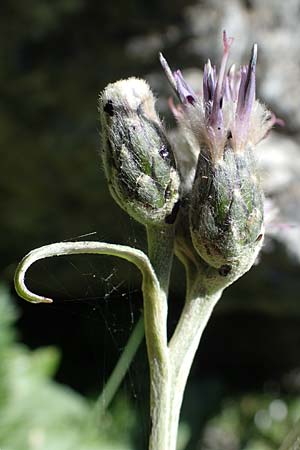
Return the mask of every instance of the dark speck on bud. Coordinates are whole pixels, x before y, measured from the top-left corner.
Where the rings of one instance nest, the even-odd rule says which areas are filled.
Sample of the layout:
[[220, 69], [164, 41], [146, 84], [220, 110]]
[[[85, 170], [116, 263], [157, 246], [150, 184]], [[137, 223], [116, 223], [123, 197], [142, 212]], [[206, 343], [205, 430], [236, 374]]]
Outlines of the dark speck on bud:
[[129, 214], [138, 221], [146, 225], [150, 224], [157, 225], [175, 220], [174, 214], [179, 198], [179, 176], [177, 172], [174, 157], [161, 122], [155, 110], [155, 99], [147, 83], [140, 79], [131, 78], [108, 85], [100, 96], [99, 107], [102, 130], [102, 157], [104, 168], [111, 194], [117, 203]]
[[229, 265], [224, 265], [220, 267], [218, 271], [221, 276], [226, 277], [231, 271], [232, 267]]
[[169, 151], [165, 144], [163, 144], [159, 151], [160, 156], [164, 159], [165, 159], [165, 160], [169, 158]]
[[108, 100], [106, 104], [105, 104], [103, 108], [104, 112], [108, 114], [111, 118], [112, 116], [113, 118], [114, 112], [113, 104], [111, 100]]

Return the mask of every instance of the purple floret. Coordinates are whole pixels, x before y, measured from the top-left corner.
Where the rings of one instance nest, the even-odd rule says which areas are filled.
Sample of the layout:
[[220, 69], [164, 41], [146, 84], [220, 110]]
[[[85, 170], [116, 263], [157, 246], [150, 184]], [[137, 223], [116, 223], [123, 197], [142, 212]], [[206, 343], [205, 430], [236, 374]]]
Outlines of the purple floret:
[[173, 74], [174, 79], [176, 84], [176, 90], [179, 97], [182, 103], [184, 104], [188, 103], [193, 105], [195, 103], [196, 99], [196, 95], [192, 89], [184, 79], [180, 70], [176, 70]]

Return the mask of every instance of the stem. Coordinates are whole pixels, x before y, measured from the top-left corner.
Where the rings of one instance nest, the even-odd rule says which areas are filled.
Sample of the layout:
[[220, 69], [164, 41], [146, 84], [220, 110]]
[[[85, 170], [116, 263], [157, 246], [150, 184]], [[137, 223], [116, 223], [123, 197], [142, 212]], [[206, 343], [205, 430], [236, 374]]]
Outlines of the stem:
[[133, 263], [140, 271], [143, 277], [143, 282], [142, 289], [151, 289], [155, 291], [159, 290], [159, 284], [148, 257], [141, 251], [137, 249], [122, 245], [103, 243], [105, 242], [81, 241], [79, 242], [63, 242], [42, 246], [28, 253], [19, 264], [16, 270], [14, 280], [16, 291], [21, 298], [33, 303], [53, 303], [52, 299], [31, 292], [27, 287], [25, 281], [25, 276], [27, 271], [31, 265], [40, 260], [51, 257], [57, 256], [81, 254], [93, 254], [115, 256]]
[[167, 341], [166, 324], [167, 318], [166, 297], [162, 290], [157, 297], [151, 293], [144, 295], [144, 306], [145, 332], [147, 347], [150, 372], [150, 406], [151, 428], [149, 443], [149, 450], [166, 450], [168, 439], [168, 414], [169, 410], [168, 405], [170, 397], [169, 392], [170, 392], [169, 375], [170, 371], [169, 356]]
[[[157, 229], [152, 228], [148, 230], [149, 252], [152, 259], [152, 266], [147, 256], [141, 251], [125, 246], [109, 244], [98, 242], [67, 242], [48, 245], [37, 249], [25, 256], [18, 267], [15, 276], [15, 286], [19, 295], [28, 301], [35, 303], [43, 302], [50, 303], [51, 299], [32, 293], [25, 284], [25, 278], [26, 272], [32, 264], [42, 259], [49, 257], [76, 254], [101, 254], [115, 256], [125, 259], [136, 265], [143, 275], [143, 285], [145, 330], [150, 370], [150, 388], [151, 398], [150, 411], [152, 422], [152, 427], [149, 444], [149, 450], [175, 450], [177, 433], [180, 411], [184, 390], [191, 365], [204, 329], [213, 309], [225, 286], [212, 288], [212, 273], [199, 270], [200, 266], [191, 271], [186, 264], [187, 274], [187, 298], [180, 320], [168, 347], [167, 338], [167, 293], [173, 254], [173, 228], [163, 228]], [[111, 397], [118, 381], [116, 376], [106, 391]], [[120, 363], [122, 371], [128, 364], [128, 360], [125, 354]], [[206, 281], [210, 287], [209, 293], [205, 286]], [[134, 344], [130, 351], [135, 351]], [[154, 265], [158, 275], [153, 270]]]
[[210, 294], [203, 292], [203, 288], [198, 280], [188, 296], [178, 324], [169, 345], [170, 353], [170, 364], [172, 368], [172, 374], [171, 378], [172, 384], [172, 388], [170, 400], [170, 405], [169, 432], [170, 438], [168, 450], [176, 450], [177, 435], [180, 413], [184, 393], [189, 373], [203, 333], [214, 307], [221, 296], [222, 290], [217, 291]]
[[[177, 431], [182, 400], [187, 379], [201, 336], [213, 309], [223, 290], [215, 286], [212, 290], [213, 273], [199, 270], [200, 266], [191, 271], [191, 267], [186, 263], [187, 281], [187, 296], [180, 320], [169, 345], [167, 339], [167, 298], [169, 281], [173, 255], [174, 228], [165, 226], [160, 228], [148, 227], [148, 233], [149, 253], [152, 261], [152, 265], [147, 256], [139, 250], [125, 246], [89, 241], [56, 243], [39, 248], [26, 255], [20, 263], [15, 273], [15, 287], [19, 295], [26, 300], [35, 303], [43, 302], [52, 303], [51, 299], [35, 294], [28, 289], [25, 282], [25, 275], [30, 266], [41, 259], [56, 256], [80, 254], [96, 254], [116, 256], [135, 264], [142, 274], [143, 279], [142, 288], [144, 300], [144, 309], [145, 331], [150, 371], [150, 410], [152, 425], [149, 443], [149, 450], [176, 450]], [[107, 396], [110, 401], [141, 339], [141, 332], [142, 324], [140, 322], [137, 333], [129, 342], [126, 351], [122, 356], [110, 382], [99, 401]], [[209, 292], [204, 285], [208, 279]], [[154, 266], [157, 273], [153, 270]]]
[[166, 225], [164, 226], [147, 226], [148, 254], [150, 261], [155, 272], [161, 288], [167, 296], [169, 287], [170, 276], [173, 260], [175, 229], [173, 225]]
[[152, 408], [152, 415], [154, 410], [156, 420], [152, 422], [152, 431], [150, 439], [150, 450], [176, 450], [177, 436], [181, 406], [184, 392], [187, 380], [201, 337], [215, 305], [219, 299], [222, 293], [222, 289], [217, 289], [210, 293], [205, 290], [203, 273], [193, 272], [187, 268], [187, 291], [186, 302], [176, 329], [168, 346], [165, 352], [164, 359], [159, 358], [160, 365], [156, 369], [157, 379], [152, 375], [151, 380], [153, 384], [152, 389], [154, 393], [153, 399], [156, 405]]
[[182, 404], [184, 392], [190, 370], [204, 330], [210, 317], [214, 307], [221, 295], [220, 291], [210, 294], [199, 294], [199, 286], [196, 285], [187, 298], [181, 317], [171, 341], [169, 345], [172, 371], [172, 387], [170, 403], [169, 434], [170, 438], [168, 450], [176, 450], [176, 446], [180, 412]]
[[168, 225], [162, 227], [154, 226], [147, 226], [148, 248], [149, 257], [157, 277], [161, 289], [160, 295], [156, 297], [144, 295], [144, 305], [145, 331], [150, 371], [150, 406], [151, 428], [149, 443], [149, 450], [167, 450], [169, 438], [169, 407], [171, 387], [170, 378], [170, 371], [169, 352], [167, 342], [167, 327], [168, 295], [170, 275], [173, 260], [174, 238], [174, 226]]
[[[149, 258], [156, 273], [160, 284], [164, 291], [168, 290], [170, 274], [173, 256], [174, 227], [169, 226], [167, 227], [147, 226], [148, 248]], [[140, 317], [127, 343], [125, 348], [97, 401], [96, 406], [97, 415], [101, 418], [109, 406], [119, 387], [144, 337], [144, 324], [143, 317]]]
[[107, 410], [117, 391], [143, 339], [144, 335], [144, 327], [143, 316], [140, 317], [134, 328], [134, 329], [130, 336], [125, 348], [112, 372], [99, 397], [96, 403], [95, 410], [100, 421]]
[[[148, 228], [149, 257], [161, 287], [161, 293], [157, 299], [144, 297], [144, 308], [147, 346], [150, 369], [151, 416], [152, 424], [149, 446], [149, 450], [176, 450], [177, 434], [182, 400], [189, 372], [203, 332], [214, 307], [221, 295], [222, 290], [215, 289], [210, 295], [204, 287], [205, 274], [196, 267], [190, 264], [186, 263], [187, 285], [187, 291], [186, 302], [172, 339], [168, 346], [166, 329], [167, 323], [167, 297], [170, 272], [173, 256], [173, 228]], [[160, 310], [155, 315], [153, 307]], [[161, 338], [157, 339], [158, 334]]]

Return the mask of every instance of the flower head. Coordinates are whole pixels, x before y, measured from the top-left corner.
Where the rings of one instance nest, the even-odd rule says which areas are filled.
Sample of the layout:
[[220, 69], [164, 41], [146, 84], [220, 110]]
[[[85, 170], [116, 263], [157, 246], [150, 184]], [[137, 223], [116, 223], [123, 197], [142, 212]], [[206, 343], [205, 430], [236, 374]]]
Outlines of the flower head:
[[223, 35], [223, 55], [219, 69], [208, 60], [204, 67], [202, 94], [196, 94], [184, 79], [179, 70], [172, 72], [163, 56], [160, 56], [161, 63], [168, 78], [180, 101], [180, 105], [173, 109], [174, 114], [187, 132], [193, 134], [199, 145], [199, 149], [203, 145], [209, 148], [213, 162], [223, 158], [225, 148], [230, 147], [236, 152], [242, 152], [248, 145], [255, 146], [267, 133], [276, 121], [275, 116], [270, 112], [255, 98], [256, 82], [257, 44], [253, 44], [249, 64], [241, 66], [238, 71], [233, 64], [227, 71], [227, 65], [231, 46], [234, 38], [228, 38], [224, 30]]
[[179, 100], [179, 106], [170, 101], [171, 108], [186, 139], [190, 164], [187, 168], [183, 167], [180, 148], [176, 151], [180, 169], [187, 213], [192, 244], [199, 256], [210, 266], [219, 270], [220, 275], [226, 276], [230, 273], [235, 276], [248, 270], [254, 262], [263, 242], [264, 230], [264, 197], [253, 151], [256, 145], [267, 133], [277, 120], [256, 98], [256, 79], [257, 45], [253, 44], [249, 64], [236, 69], [234, 65], [227, 69], [230, 50], [233, 40], [223, 32], [223, 55], [219, 69], [209, 61], [204, 65], [202, 93], [195, 93], [177, 69], [173, 74], [162, 54], [160, 60], [165, 72]]

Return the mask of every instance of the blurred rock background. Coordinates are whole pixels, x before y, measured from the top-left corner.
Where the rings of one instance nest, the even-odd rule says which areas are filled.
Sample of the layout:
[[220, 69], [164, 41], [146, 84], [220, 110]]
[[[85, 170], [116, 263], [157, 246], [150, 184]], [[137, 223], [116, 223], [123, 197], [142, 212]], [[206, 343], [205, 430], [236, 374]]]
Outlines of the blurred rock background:
[[[225, 293], [206, 332], [192, 375], [192, 385], [201, 390], [205, 380], [217, 380], [206, 403], [215, 405], [214, 413], [220, 409], [221, 396], [251, 390], [270, 396], [290, 395], [295, 399], [299, 393], [300, 341], [299, 265], [300, 257], [300, 38], [300, 0], [256, 0], [172, 0], [116, 0], [109, 2], [74, 0], [30, 0], [26, 2], [3, 0], [1, 4], [0, 27], [0, 138], [1, 165], [0, 190], [0, 254], [1, 280], [11, 287], [16, 264], [26, 252], [38, 246], [57, 241], [75, 239], [90, 233], [85, 239], [96, 239], [127, 244], [145, 248], [144, 231], [121, 211], [110, 198], [98, 154], [100, 147], [97, 96], [107, 83], [133, 75], [146, 78], [158, 97], [158, 106], [170, 131], [175, 125], [166, 104], [171, 92], [158, 62], [157, 53], [162, 50], [172, 67], [182, 69], [196, 89], [201, 86], [201, 70], [207, 58], [218, 64], [222, 51], [221, 33], [224, 28], [235, 39], [231, 54], [231, 62], [246, 63], [253, 41], [259, 44], [258, 81], [258, 96], [279, 117], [285, 121], [285, 127], [277, 127], [259, 147], [257, 153], [267, 194], [278, 212], [270, 227], [270, 234], [258, 265]], [[32, 289], [53, 297], [57, 301], [51, 306], [28, 305], [15, 298], [19, 314], [18, 328], [20, 340], [32, 348], [53, 344], [61, 349], [62, 358], [56, 378], [85, 394], [96, 394], [111, 370], [140, 312], [141, 304], [138, 275], [132, 267], [111, 259], [90, 257], [57, 259], [39, 264], [30, 271], [28, 281]], [[182, 304], [184, 288], [181, 278], [181, 268], [177, 264], [172, 289], [170, 329], [174, 323]], [[134, 384], [140, 404], [148, 386], [138, 384], [133, 370], [133, 383], [129, 382], [129, 396], [133, 396]], [[197, 448], [220, 449], [220, 444], [207, 433]], [[148, 373], [142, 349], [137, 364], [137, 373]], [[232, 438], [226, 448], [247, 448]], [[187, 396], [186, 411], [193, 411], [193, 398]], [[193, 439], [188, 450], [197, 447]]]

